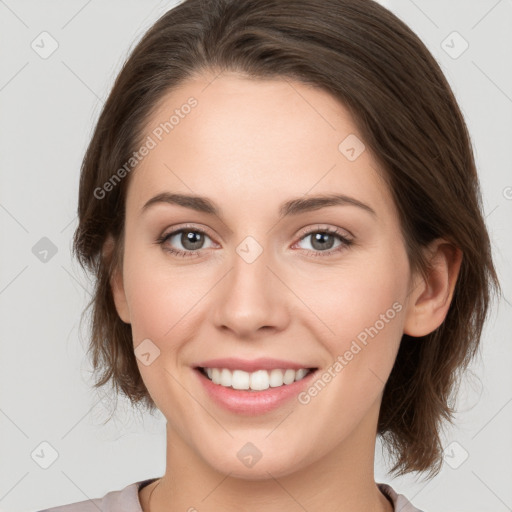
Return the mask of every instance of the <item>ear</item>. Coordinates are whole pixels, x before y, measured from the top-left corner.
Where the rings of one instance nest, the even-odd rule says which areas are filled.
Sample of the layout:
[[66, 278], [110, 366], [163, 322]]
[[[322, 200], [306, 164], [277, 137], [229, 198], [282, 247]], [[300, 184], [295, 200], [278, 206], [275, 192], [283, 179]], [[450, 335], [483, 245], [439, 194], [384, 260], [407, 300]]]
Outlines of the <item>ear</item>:
[[415, 337], [424, 336], [431, 333], [441, 325], [447, 314], [453, 295], [462, 260], [462, 251], [450, 243], [442, 239], [436, 239], [428, 246], [427, 251], [431, 265], [431, 269], [426, 278], [422, 276], [416, 276], [415, 285], [409, 298], [404, 327], [404, 333]]
[[[130, 317], [128, 305], [124, 288], [122, 269], [116, 267], [113, 272], [110, 282], [110, 285], [116, 309], [119, 316], [123, 322], [130, 323]], [[108, 261], [111, 257], [115, 246], [115, 242], [112, 236], [109, 234], [103, 246], [102, 251], [103, 258]]]

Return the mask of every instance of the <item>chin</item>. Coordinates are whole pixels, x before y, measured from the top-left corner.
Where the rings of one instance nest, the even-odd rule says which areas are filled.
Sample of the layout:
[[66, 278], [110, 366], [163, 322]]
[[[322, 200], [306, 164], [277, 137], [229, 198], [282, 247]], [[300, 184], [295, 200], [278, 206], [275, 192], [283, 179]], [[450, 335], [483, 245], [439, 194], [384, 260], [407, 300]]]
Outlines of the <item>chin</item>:
[[227, 453], [223, 453], [223, 460], [219, 460], [216, 454], [212, 454], [214, 461], [208, 457], [204, 457], [205, 462], [209, 465], [216, 471], [223, 474], [229, 474], [230, 477], [254, 481], [287, 476], [300, 469], [305, 465], [305, 459], [302, 457], [302, 463], [299, 463], [296, 449], [290, 448], [288, 453], [281, 448], [276, 447], [266, 454], [264, 450], [260, 451], [253, 445], [249, 442], [239, 448], [233, 449], [233, 457], [226, 457]]

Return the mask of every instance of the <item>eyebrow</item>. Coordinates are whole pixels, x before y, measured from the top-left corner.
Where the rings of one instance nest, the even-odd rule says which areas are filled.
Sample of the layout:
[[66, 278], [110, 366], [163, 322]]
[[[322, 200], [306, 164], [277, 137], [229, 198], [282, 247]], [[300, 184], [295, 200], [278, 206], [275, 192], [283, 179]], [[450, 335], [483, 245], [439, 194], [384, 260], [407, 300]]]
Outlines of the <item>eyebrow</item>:
[[[376, 212], [368, 205], [352, 197], [340, 194], [330, 194], [326, 195], [319, 195], [295, 198], [287, 201], [282, 204], [279, 209], [279, 218], [296, 215], [330, 206], [343, 206], [348, 205], [358, 207], [371, 214], [376, 217]], [[141, 215], [153, 205], [161, 203], [174, 204], [200, 212], [221, 217], [221, 211], [212, 201], [205, 197], [201, 196], [163, 192], [153, 197], [146, 202], [141, 210]]]

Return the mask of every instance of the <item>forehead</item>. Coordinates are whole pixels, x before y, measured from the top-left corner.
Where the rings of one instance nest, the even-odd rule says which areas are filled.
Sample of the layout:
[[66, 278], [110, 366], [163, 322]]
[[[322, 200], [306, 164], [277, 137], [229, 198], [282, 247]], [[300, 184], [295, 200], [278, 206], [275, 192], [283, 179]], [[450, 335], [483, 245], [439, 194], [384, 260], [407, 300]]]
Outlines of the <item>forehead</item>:
[[232, 73], [219, 75], [203, 75], [187, 81], [164, 97], [147, 121], [143, 139], [153, 146], [134, 171], [128, 193], [128, 206], [140, 208], [149, 197], [164, 191], [178, 191], [210, 196], [217, 202], [263, 208], [282, 202], [283, 197], [336, 192], [355, 196], [362, 201], [372, 203], [377, 208], [393, 208], [391, 197], [379, 173], [377, 163], [364, 143], [356, 125], [347, 109], [326, 91], [287, 79], [255, 80]]

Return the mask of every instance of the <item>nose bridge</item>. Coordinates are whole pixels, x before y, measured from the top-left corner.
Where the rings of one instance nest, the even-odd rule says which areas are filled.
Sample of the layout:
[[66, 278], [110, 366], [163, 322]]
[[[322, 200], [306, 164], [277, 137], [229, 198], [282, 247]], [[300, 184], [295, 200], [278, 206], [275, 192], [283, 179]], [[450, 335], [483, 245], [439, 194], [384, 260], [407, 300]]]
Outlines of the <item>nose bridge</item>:
[[284, 292], [282, 285], [270, 269], [274, 266], [271, 251], [264, 248], [254, 237], [247, 236], [235, 249], [230, 270], [220, 291], [222, 295], [217, 302], [216, 322], [219, 327], [224, 326], [235, 332], [240, 336], [249, 336], [262, 327], [282, 329], [286, 322], [286, 310]]
[[[273, 265], [271, 255], [269, 250], [265, 248], [252, 236], [248, 236], [236, 247], [234, 256], [232, 260], [232, 269], [229, 281], [230, 295], [238, 300], [241, 305], [246, 304], [244, 308], [240, 307], [240, 310], [249, 308], [252, 303], [255, 306], [259, 305], [260, 307], [270, 299], [269, 289], [273, 284], [271, 281], [271, 273], [268, 267]], [[249, 314], [248, 310], [245, 314]]]

